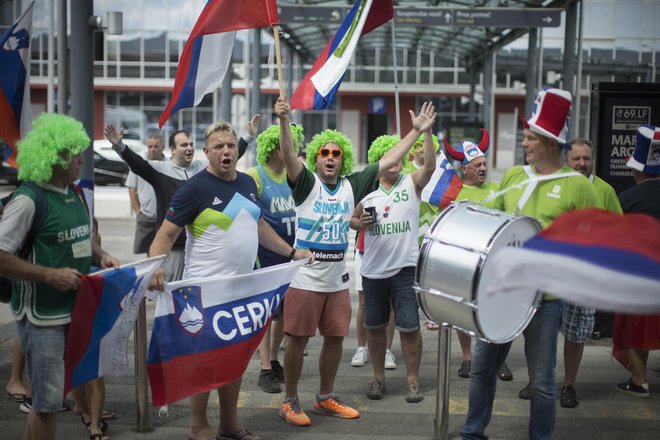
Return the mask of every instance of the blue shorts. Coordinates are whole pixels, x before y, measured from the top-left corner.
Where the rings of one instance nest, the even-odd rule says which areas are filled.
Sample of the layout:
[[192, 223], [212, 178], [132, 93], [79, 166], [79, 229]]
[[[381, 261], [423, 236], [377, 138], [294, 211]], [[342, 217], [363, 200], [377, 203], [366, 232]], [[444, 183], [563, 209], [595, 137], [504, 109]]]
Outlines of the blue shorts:
[[395, 322], [396, 329], [402, 332], [413, 332], [419, 330], [419, 316], [417, 299], [413, 288], [415, 272], [415, 267], [405, 267], [392, 277], [381, 279], [372, 279], [362, 276], [365, 305], [365, 313], [364, 328], [369, 329], [379, 329], [387, 326], [390, 314], [390, 303], [394, 310]]
[[32, 407], [35, 412], [46, 413], [56, 412], [61, 409], [64, 396], [64, 357], [65, 343], [68, 325], [63, 325], [43, 327], [36, 326], [30, 323], [25, 318], [17, 322], [18, 334], [21, 344], [21, 349], [25, 355], [28, 374], [32, 388]]

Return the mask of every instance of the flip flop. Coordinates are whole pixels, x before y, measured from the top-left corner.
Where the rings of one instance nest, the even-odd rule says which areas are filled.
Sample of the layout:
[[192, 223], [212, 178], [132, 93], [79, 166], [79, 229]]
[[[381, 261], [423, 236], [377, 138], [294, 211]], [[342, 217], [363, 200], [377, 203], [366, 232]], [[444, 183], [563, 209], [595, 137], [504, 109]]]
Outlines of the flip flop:
[[260, 437], [256, 436], [248, 430], [242, 430], [230, 435], [226, 434], [220, 434], [215, 438], [218, 440], [241, 440], [248, 436], [259, 439], [261, 439]]
[[19, 403], [23, 403], [26, 397], [26, 394], [20, 393], [11, 393], [7, 392], [7, 394], [8, 398], [14, 402]]
[[[106, 421], [102, 419], [101, 422], [101, 430], [104, 435], [109, 426], [107, 422]], [[89, 429], [91, 425], [91, 422], [86, 422], [83, 415], [81, 413], [80, 418], [81, 422]]]
[[101, 418], [103, 420], [110, 421], [118, 419], [118, 416], [116, 412], [112, 411], [108, 411], [104, 410]]

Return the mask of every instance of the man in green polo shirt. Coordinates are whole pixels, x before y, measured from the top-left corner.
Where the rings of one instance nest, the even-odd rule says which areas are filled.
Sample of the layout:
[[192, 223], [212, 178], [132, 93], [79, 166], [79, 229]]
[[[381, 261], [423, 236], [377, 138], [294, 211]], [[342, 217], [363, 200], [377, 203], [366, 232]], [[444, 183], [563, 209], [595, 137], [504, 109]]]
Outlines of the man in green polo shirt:
[[[83, 162], [81, 153], [89, 146], [90, 140], [81, 123], [64, 115], [43, 114], [34, 121], [32, 129], [18, 145], [19, 180], [36, 183], [19, 187], [5, 209], [0, 225], [0, 275], [15, 280], [10, 307], [16, 318], [21, 347], [25, 354], [32, 391], [32, 410], [28, 417], [24, 439], [55, 439], [56, 413], [61, 409], [64, 384], [64, 352], [66, 335], [81, 275], [88, 272], [92, 263], [104, 267], [119, 267], [118, 261], [102, 251], [97, 242], [91, 240], [91, 224], [87, 209], [77, 190], [73, 186]], [[30, 258], [24, 260], [16, 256], [24, 242], [37, 212], [37, 201], [48, 204], [45, 216], [35, 235]], [[101, 434], [101, 426], [90, 426], [90, 434]]]

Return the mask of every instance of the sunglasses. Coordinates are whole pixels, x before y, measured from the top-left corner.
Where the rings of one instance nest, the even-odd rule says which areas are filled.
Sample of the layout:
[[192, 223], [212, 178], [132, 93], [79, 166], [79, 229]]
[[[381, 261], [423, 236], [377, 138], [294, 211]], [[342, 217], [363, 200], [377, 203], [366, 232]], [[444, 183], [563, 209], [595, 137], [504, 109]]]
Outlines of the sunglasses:
[[339, 149], [335, 149], [331, 150], [327, 148], [322, 148], [318, 150], [318, 155], [324, 158], [327, 158], [331, 154], [333, 158], [337, 159], [343, 156], [343, 152]]

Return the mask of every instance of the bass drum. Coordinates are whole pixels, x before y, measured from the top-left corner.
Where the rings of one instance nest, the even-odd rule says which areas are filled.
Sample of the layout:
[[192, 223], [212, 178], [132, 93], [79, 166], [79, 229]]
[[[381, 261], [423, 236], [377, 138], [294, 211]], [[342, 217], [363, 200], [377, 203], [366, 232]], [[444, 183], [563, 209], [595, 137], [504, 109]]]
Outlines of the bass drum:
[[486, 288], [492, 276], [489, 263], [490, 253], [498, 249], [509, 246], [518, 246], [541, 231], [540, 224], [533, 218], [509, 214], [477, 205], [470, 202], [461, 202], [450, 205], [434, 222], [423, 240], [417, 266], [415, 288], [419, 305], [428, 318], [440, 323], [445, 323], [492, 343], [504, 343], [512, 340], [522, 332], [532, 318], [540, 300], [540, 293], [533, 287], [523, 294], [485, 295]]

